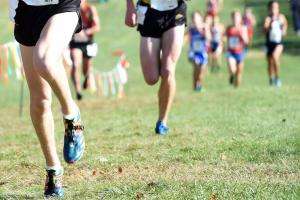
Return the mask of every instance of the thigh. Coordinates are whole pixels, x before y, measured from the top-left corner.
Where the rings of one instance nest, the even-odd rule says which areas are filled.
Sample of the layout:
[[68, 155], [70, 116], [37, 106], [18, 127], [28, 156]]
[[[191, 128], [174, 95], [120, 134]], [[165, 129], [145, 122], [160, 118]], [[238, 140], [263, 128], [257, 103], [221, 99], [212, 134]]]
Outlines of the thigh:
[[44, 59], [49, 59], [57, 61], [61, 59], [64, 49], [66, 49], [74, 33], [76, 27], [78, 23], [78, 16], [76, 12], [68, 12], [64, 13], [60, 13], [55, 15], [50, 18], [44, 27], [35, 48], [35, 54]]
[[229, 70], [234, 73], [235, 72], [237, 67], [237, 63], [234, 57], [230, 56], [227, 58], [227, 59]]
[[273, 52], [273, 56], [275, 60], [278, 60], [280, 57], [283, 51], [283, 45], [277, 45], [274, 50]]
[[161, 40], [156, 38], [145, 37], [141, 37], [140, 48], [140, 57], [143, 73], [146, 80], [149, 76], [151, 79], [155, 79], [159, 77], [160, 59], [161, 44]]
[[31, 100], [42, 100], [44, 99], [51, 100], [51, 88], [49, 84], [36, 72], [34, 67], [33, 66], [33, 47], [29, 47], [20, 45], [21, 50], [22, 60], [24, 68], [26, 78], [30, 92], [30, 96]]
[[168, 68], [170, 67], [175, 68], [175, 64], [176, 64], [180, 56], [182, 48], [184, 41], [184, 37], [185, 25], [180, 25], [182, 26], [177, 26], [167, 31], [163, 34], [162, 41], [162, 56], [161, 63], [162, 71], [164, 68]]

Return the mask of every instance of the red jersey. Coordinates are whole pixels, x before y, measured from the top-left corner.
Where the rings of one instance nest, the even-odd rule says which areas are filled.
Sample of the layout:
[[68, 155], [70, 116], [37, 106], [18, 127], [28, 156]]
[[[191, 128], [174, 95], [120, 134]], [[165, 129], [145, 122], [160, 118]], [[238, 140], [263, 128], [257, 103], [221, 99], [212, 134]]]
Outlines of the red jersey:
[[243, 24], [247, 27], [248, 35], [249, 38], [252, 38], [254, 33], [254, 25], [251, 19], [246, 16], [243, 16]]
[[[80, 10], [81, 12], [81, 17], [82, 21], [83, 29], [84, 30], [88, 29], [94, 26], [95, 24], [95, 22], [93, 14], [92, 7], [89, 5], [87, 5], [87, 6], [83, 8], [82, 6]], [[92, 37], [92, 36], [93, 35], [89, 36]]]
[[218, 12], [218, 0], [209, 0], [207, 4], [207, 14], [214, 17], [215, 16], [217, 16]]
[[233, 53], [237, 53], [238, 54], [243, 52], [245, 47], [245, 44], [242, 38], [242, 32], [241, 28], [237, 28], [237, 27], [232, 26], [227, 29], [226, 33], [228, 40], [228, 51]]

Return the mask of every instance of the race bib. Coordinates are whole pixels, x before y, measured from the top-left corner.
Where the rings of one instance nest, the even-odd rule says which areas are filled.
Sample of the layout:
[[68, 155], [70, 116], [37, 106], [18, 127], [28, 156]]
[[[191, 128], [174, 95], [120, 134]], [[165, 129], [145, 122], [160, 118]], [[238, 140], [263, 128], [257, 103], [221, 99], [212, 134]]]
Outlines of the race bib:
[[97, 55], [98, 51], [98, 45], [96, 43], [92, 43], [94, 44], [87, 45], [87, 55], [91, 57], [95, 57]]
[[282, 33], [281, 26], [280, 22], [276, 21], [274, 21], [271, 26], [270, 34], [269, 37], [270, 35], [270, 40], [271, 42], [280, 43], [282, 40]]
[[239, 43], [240, 42], [238, 37], [230, 37], [228, 42], [229, 46], [230, 49], [234, 49], [238, 47]]
[[203, 42], [199, 41], [194, 41], [192, 47], [194, 52], [201, 52], [205, 50], [205, 48], [203, 44]]
[[146, 13], [148, 9], [148, 7], [144, 6], [142, 6], [138, 5], [137, 8], [137, 23], [141, 25], [144, 25], [145, 17]]
[[151, 0], [151, 8], [152, 8], [159, 11], [166, 11], [174, 9], [178, 7], [178, 0]]
[[59, 2], [59, 0], [23, 0], [27, 5], [36, 6], [42, 6], [51, 5], [58, 4]]

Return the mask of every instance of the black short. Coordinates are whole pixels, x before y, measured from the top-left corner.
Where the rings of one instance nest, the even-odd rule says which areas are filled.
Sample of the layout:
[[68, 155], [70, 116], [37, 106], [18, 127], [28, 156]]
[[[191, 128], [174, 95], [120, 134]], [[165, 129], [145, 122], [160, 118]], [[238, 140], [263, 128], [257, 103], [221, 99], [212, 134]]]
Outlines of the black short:
[[267, 42], [266, 45], [267, 52], [266, 50], [267, 56], [271, 56], [274, 52], [277, 47], [283, 44], [281, 43]]
[[147, 7], [147, 12], [145, 13], [145, 17], [143, 25], [139, 24], [138, 26], [138, 30], [143, 37], [161, 38], [163, 34], [163, 33], [176, 26], [180, 26], [181, 25], [186, 24], [186, 14], [187, 8], [186, 3], [182, 0], [177, 3], [179, 3], [178, 7], [172, 10], [166, 11], [160, 11], [153, 9], [147, 4], [140, 2], [139, 1], [138, 5]]
[[72, 40], [70, 43], [69, 47], [71, 48], [69, 49], [77, 49], [81, 50], [82, 54], [84, 58], [88, 58], [89, 59], [95, 57], [90, 55], [89, 55], [87, 47], [89, 46], [87, 45], [92, 45], [93, 43], [93, 41], [87, 42], [76, 42]]
[[16, 9], [14, 34], [17, 41], [21, 44], [27, 46], [35, 46], [40, 37], [42, 30], [47, 22], [53, 15], [61, 13], [70, 12], [77, 12], [79, 17], [78, 25], [77, 26], [75, 32], [79, 32], [81, 29], [80, 5], [81, 0], [60, 0], [58, 4], [53, 5], [41, 6], [31, 6], [22, 1], [19, 1], [17, 9]]

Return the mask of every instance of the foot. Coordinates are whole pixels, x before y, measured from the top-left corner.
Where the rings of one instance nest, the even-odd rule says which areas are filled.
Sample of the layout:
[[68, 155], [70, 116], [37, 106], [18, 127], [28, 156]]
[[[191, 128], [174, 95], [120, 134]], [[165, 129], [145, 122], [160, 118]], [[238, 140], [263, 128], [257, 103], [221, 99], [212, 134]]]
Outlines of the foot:
[[202, 87], [201, 85], [197, 86], [196, 86], [194, 90], [196, 91], [194, 92], [201, 92], [203, 88]]
[[273, 77], [269, 79], [269, 82], [270, 86], [276, 85], [275, 84], [275, 77], [274, 79]]
[[168, 133], [169, 129], [162, 121], [158, 121], [156, 124], [156, 126], [155, 130], [156, 134], [161, 135], [166, 135]]
[[62, 185], [62, 181], [63, 171], [62, 169], [60, 170], [46, 170], [47, 173], [46, 178], [44, 193], [45, 198], [52, 198], [63, 197], [64, 193]]
[[81, 122], [80, 115], [79, 113], [76, 118], [72, 120], [64, 119], [65, 128], [64, 145], [63, 151], [64, 153], [64, 158], [67, 163], [71, 164], [79, 160], [82, 156], [84, 151], [85, 145], [83, 133], [84, 127]]
[[235, 76], [234, 75], [230, 75], [229, 81], [230, 85], [233, 85], [234, 84]]
[[280, 87], [282, 86], [282, 83], [280, 79], [278, 78], [276, 78], [275, 81], [275, 86], [279, 88]]
[[77, 92], [76, 97], [78, 101], [82, 100], [82, 94], [79, 92]]

